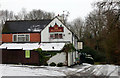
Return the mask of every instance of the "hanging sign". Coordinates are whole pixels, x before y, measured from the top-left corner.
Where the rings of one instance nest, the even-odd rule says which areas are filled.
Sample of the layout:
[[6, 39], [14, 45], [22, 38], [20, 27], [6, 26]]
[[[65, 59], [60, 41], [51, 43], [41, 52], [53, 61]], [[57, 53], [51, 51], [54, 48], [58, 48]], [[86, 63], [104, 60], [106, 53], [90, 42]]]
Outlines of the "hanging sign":
[[78, 42], [78, 49], [83, 49], [83, 42]]

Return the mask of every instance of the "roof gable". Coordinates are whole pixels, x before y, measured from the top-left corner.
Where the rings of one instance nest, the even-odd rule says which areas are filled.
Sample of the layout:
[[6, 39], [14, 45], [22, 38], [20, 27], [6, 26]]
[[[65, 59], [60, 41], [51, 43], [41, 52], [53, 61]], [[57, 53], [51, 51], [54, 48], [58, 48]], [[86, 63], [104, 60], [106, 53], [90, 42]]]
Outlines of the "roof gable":
[[[54, 28], [54, 26], [58, 26], [58, 30], [59, 28], [63, 30], [62, 27], [64, 26], [65, 27], [72, 33], [71, 30], [68, 27], [66, 27], [66, 25], [64, 25], [64, 23], [57, 16], [40, 32], [42, 32], [46, 27], [50, 27], [50, 29]], [[59, 26], [58, 26], [59, 25]]]
[[[78, 39], [77, 35], [64, 24], [57, 16], [47, 25], [50, 26], [51, 26], [51, 22], [52, 22], [57, 19], [61, 24], [61, 25], [66, 27], [73, 35], [76, 35], [74, 36]], [[47, 26], [41, 31], [42, 32]], [[54, 21], [55, 24], [53, 26], [57, 23], [55, 22]]]

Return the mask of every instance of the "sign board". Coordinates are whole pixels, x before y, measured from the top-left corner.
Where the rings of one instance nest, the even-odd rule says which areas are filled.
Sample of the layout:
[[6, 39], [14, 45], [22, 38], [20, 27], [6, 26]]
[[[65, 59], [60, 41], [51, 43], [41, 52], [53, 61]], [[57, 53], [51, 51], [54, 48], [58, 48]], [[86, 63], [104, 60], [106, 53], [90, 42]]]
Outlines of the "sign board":
[[83, 49], [83, 42], [78, 42], [78, 49]]
[[49, 32], [63, 32], [64, 27], [63, 29], [63, 27], [59, 27], [56, 23], [53, 27], [49, 27]]

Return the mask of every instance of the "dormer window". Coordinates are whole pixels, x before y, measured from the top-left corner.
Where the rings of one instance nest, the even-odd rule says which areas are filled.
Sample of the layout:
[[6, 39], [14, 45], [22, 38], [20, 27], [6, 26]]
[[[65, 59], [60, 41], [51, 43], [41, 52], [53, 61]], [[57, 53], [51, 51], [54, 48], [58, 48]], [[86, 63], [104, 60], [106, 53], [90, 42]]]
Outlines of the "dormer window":
[[13, 34], [13, 42], [29, 42], [30, 40], [30, 34]]

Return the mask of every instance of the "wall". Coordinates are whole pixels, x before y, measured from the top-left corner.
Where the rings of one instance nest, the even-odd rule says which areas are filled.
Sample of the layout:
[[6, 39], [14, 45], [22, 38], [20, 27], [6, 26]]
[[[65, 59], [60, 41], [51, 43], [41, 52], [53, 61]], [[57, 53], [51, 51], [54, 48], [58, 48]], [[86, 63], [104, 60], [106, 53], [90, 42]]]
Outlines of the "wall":
[[69, 52], [68, 55], [68, 66], [74, 65], [76, 62], [77, 55], [76, 57], [76, 52]]
[[75, 35], [74, 37], [74, 45], [77, 50], [78, 48], [77, 37]]
[[78, 45], [77, 44], [77, 40], [78, 40], [76, 36], [73, 34], [72, 38], [74, 47], [77, 49]]
[[40, 34], [41, 33], [30, 33], [30, 42], [41, 42], [41, 39], [40, 41], [41, 38], [39, 37], [41, 37]]
[[26, 64], [39, 64], [39, 56], [37, 52], [31, 51], [31, 55], [30, 58], [25, 58], [25, 51], [23, 50], [4, 50], [0, 51], [2, 52], [2, 63], [5, 64], [19, 64], [17, 63]]
[[54, 56], [50, 58], [47, 62], [49, 64], [53, 62], [57, 64], [60, 63], [66, 64], [66, 53], [64, 52], [60, 53], [58, 53]]
[[12, 34], [2, 34], [2, 42], [12, 42]]
[[[41, 38], [40, 33], [18, 33], [21, 34], [30, 34], [30, 42], [41, 42], [41, 41], [40, 38], [41, 40], [40, 36]], [[14, 37], [12, 35], [14, 34], [2, 34], [2, 42], [13, 42], [12, 38]]]
[[[65, 66], [66, 64], [66, 53], [64, 52], [60, 52], [62, 53], [57, 53], [56, 55], [50, 58], [47, 62], [49, 64], [53, 62], [57, 64], [62, 62]], [[76, 56], [76, 52], [68, 52], [68, 66], [74, 65], [77, 61], [76, 60], [76, 58], [79, 56]]]
[[[56, 42], [68, 41], [72, 43], [72, 34], [60, 21], [56, 18], [51, 22], [50, 23], [50, 24], [46, 26], [46, 27], [43, 31], [42, 29], [41, 36], [41, 42], [54, 42], [58, 41]], [[58, 26], [62, 25], [64, 28], [64, 32], [51, 32], [54, 33], [62, 33], [64, 35], [63, 38], [64, 39], [50, 39], [49, 37], [50, 33], [49, 32], [49, 28], [50, 26], [54, 26], [55, 24], [56, 22]]]

